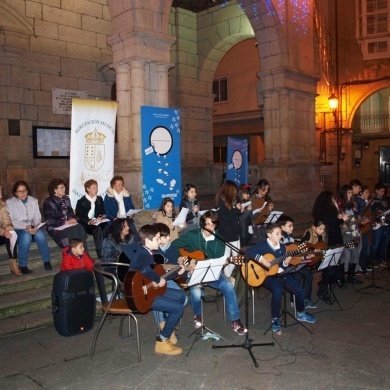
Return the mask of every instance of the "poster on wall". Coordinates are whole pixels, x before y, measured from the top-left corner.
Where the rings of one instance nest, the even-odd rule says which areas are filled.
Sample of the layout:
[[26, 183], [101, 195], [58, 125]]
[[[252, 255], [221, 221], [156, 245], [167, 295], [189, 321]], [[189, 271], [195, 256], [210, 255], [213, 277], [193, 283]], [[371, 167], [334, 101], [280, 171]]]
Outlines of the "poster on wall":
[[114, 154], [115, 132], [116, 115], [118, 102], [110, 101], [102, 101], [82, 99], [72, 99], [71, 139], [70, 168], [69, 191], [69, 196], [74, 209], [78, 200], [85, 194], [84, 184], [88, 179], [93, 179], [97, 181], [99, 189], [98, 195], [104, 196], [106, 190], [110, 185], [110, 181], [114, 175]]
[[226, 179], [234, 181], [238, 187], [242, 184], [247, 184], [248, 180], [248, 141], [245, 139], [239, 139], [231, 137], [228, 137], [227, 148], [227, 156]]
[[146, 106], [141, 106], [142, 157], [143, 202], [144, 209], [158, 209], [163, 198], [170, 197], [174, 202], [175, 206], [179, 206], [181, 199], [181, 175], [180, 130], [180, 111], [176, 109]]

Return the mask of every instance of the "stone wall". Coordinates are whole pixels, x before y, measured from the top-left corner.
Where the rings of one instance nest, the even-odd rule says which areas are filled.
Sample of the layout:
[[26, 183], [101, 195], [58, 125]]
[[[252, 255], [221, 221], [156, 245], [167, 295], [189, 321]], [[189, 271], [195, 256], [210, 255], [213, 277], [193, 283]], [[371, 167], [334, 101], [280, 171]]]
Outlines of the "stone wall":
[[[106, 0], [50, 0], [1, 0], [0, 5], [0, 22], [2, 33], [0, 37], [0, 134], [1, 138], [0, 151], [2, 158], [0, 162], [0, 180], [5, 194], [9, 196], [13, 182], [22, 178], [31, 185], [33, 194], [41, 200], [47, 196], [47, 183], [54, 177], [69, 177], [69, 160], [52, 159], [48, 160], [33, 159], [32, 148], [32, 127], [36, 125], [59, 127], [70, 127], [71, 115], [65, 114], [59, 115], [53, 114], [52, 99], [52, 88], [86, 91], [89, 99], [111, 99], [111, 89], [114, 78], [107, 67], [112, 61], [112, 53], [106, 39], [111, 33], [111, 22]], [[8, 119], [20, 120], [20, 135], [8, 136]]]

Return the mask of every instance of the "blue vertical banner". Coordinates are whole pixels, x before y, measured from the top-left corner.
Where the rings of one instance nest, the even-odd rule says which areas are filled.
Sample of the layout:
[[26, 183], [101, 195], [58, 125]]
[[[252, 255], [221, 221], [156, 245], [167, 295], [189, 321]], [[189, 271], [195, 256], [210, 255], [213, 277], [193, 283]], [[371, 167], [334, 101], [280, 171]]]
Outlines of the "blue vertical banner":
[[231, 137], [228, 137], [227, 148], [227, 160], [226, 179], [233, 181], [239, 186], [242, 184], [247, 184], [248, 180], [248, 141], [245, 139], [239, 139]]
[[163, 198], [170, 197], [174, 202], [175, 206], [179, 206], [181, 199], [181, 159], [180, 136], [180, 109], [175, 109], [146, 106], [141, 106], [142, 156], [143, 199], [143, 205], [144, 209], [155, 209], [159, 208]]

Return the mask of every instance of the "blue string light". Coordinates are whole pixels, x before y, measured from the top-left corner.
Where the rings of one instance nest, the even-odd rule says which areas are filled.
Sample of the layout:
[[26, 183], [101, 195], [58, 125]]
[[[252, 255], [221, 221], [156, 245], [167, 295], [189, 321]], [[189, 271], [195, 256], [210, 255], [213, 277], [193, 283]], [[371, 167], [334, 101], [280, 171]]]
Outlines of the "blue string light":
[[[279, 20], [279, 24], [284, 24], [286, 17], [286, 7], [290, 5], [291, 11], [288, 13], [293, 15], [291, 17], [292, 22], [296, 25], [295, 30], [298, 31], [302, 31], [305, 35], [308, 31], [308, 26], [310, 14], [310, 0], [277, 0], [275, 6], [271, 0], [264, 0], [268, 10], [267, 16], [273, 16], [277, 15]], [[257, 19], [259, 18], [258, 6], [257, 5], [258, 0], [251, 0], [251, 5], [253, 13], [254, 18]], [[245, 12], [245, 9], [242, 3], [242, 1], [238, 1], [238, 6], [241, 10]], [[225, 0], [221, 6], [223, 7], [228, 6], [229, 0]]]

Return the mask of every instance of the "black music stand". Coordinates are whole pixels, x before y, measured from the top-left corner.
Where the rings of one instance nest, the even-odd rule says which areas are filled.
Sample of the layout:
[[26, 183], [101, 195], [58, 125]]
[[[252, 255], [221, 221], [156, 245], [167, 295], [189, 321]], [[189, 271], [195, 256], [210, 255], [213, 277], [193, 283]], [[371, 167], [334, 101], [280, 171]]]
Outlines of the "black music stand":
[[[198, 284], [200, 289], [200, 285], [209, 282], [216, 281], [220, 276], [223, 267], [225, 263], [225, 257], [220, 258], [199, 261], [196, 265], [189, 281], [187, 284], [190, 288], [191, 287]], [[228, 342], [229, 341], [213, 330], [204, 325], [203, 320], [203, 296], [201, 301], [202, 309], [202, 326], [191, 333], [188, 338], [195, 334], [196, 335], [188, 351], [186, 356], [188, 356], [192, 348], [196, 341], [197, 341], [205, 336], [204, 331], [205, 330], [213, 335], [218, 338], [220, 338]]]
[[247, 282], [248, 278], [248, 264], [249, 260], [247, 258], [245, 261], [245, 321], [246, 327], [248, 331], [245, 335], [245, 339], [243, 343], [238, 345], [234, 344], [222, 346], [211, 345], [213, 349], [224, 348], [243, 348], [247, 350], [251, 357], [254, 365], [256, 368], [260, 366], [259, 365], [256, 360], [252, 352], [251, 348], [258, 346], [274, 346], [274, 342], [264, 343], [252, 343], [253, 339], [249, 338], [249, 301], [248, 297], [249, 291], [249, 286]]
[[[355, 290], [355, 291], [360, 292], [364, 294], [367, 294], [376, 295], [376, 290], [380, 290], [377, 294], [382, 293], [386, 291], [390, 291], [390, 290], [382, 286], [377, 285], [375, 282], [375, 268], [373, 264], [371, 272], [371, 284], [367, 286]], [[372, 289], [372, 291], [366, 291], [364, 290], [369, 290], [367, 289]], [[380, 272], [384, 271], [383, 270], [383, 269], [379, 271]]]
[[[331, 266], [336, 266], [338, 263], [344, 249], [344, 246], [343, 246], [335, 248], [326, 250], [324, 256], [324, 258], [319, 267], [318, 270], [323, 270], [329, 267], [329, 271]], [[331, 305], [336, 302], [338, 305], [341, 311], [343, 310], [335, 294], [333, 287], [333, 283], [332, 282], [328, 284], [330, 300], [329, 301], [329, 305]]]
[[[271, 223], [276, 223], [279, 218], [283, 213], [284, 212], [276, 211], [272, 211], [268, 216], [264, 222], [262, 224], [256, 225], [257, 229], [265, 229], [266, 226]], [[265, 230], [260, 231], [256, 234], [257, 240], [256, 242], [260, 241], [267, 238], [265, 232]]]
[[[278, 277], [282, 277], [284, 281], [283, 286], [283, 308], [281, 313], [278, 318], [281, 322], [281, 326], [285, 328], [295, 325], [299, 324], [312, 334], [314, 333], [306, 326], [301, 322], [296, 319], [296, 317], [291, 314], [287, 309], [287, 303], [286, 282], [285, 275], [297, 272], [307, 264], [307, 262], [301, 262], [301, 263], [291, 266], [287, 268], [282, 272], [278, 274]], [[287, 316], [289, 316], [295, 321], [292, 323], [287, 325]], [[272, 323], [263, 334], [264, 336], [272, 327]], [[296, 313], [296, 303], [294, 299], [295, 309], [294, 307]]]

